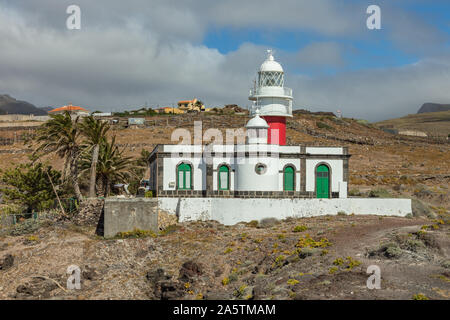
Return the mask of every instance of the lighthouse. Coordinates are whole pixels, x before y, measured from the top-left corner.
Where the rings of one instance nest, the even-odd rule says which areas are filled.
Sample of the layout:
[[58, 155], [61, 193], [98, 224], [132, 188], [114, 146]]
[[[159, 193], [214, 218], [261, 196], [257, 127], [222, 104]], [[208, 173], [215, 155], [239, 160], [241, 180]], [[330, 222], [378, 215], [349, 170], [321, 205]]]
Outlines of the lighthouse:
[[269, 126], [268, 135], [268, 144], [286, 145], [286, 117], [292, 117], [292, 89], [284, 87], [284, 72], [282, 66], [274, 59], [272, 50], [267, 50], [268, 55], [266, 59], [262, 64], [258, 73], [258, 78], [255, 82], [254, 87], [250, 92], [249, 98], [254, 104], [251, 111], [253, 116], [258, 109], [260, 117], [264, 118]]

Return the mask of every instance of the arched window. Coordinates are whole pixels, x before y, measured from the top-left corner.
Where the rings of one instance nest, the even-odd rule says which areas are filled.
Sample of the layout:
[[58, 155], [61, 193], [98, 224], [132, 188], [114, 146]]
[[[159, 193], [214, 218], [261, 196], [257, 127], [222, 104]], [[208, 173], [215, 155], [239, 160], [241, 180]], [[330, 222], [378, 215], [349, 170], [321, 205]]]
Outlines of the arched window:
[[226, 165], [222, 165], [219, 167], [218, 174], [218, 182], [219, 190], [229, 190], [230, 186], [230, 181], [229, 183], [230, 177], [230, 171], [228, 166]]
[[283, 176], [284, 174], [284, 191], [294, 191], [295, 189], [295, 169], [291, 166], [286, 166], [284, 169]]
[[192, 186], [192, 166], [186, 163], [182, 163], [177, 166], [177, 189], [180, 190], [191, 190]]

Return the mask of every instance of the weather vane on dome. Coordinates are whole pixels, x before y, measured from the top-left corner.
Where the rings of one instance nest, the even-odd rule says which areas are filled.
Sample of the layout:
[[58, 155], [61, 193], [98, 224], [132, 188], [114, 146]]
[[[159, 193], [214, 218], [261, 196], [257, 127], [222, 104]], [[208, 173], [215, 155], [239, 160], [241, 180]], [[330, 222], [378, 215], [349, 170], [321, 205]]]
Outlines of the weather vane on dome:
[[273, 50], [272, 49], [268, 49], [267, 51], [268, 55], [268, 60], [273, 60], [274, 59], [273, 56]]

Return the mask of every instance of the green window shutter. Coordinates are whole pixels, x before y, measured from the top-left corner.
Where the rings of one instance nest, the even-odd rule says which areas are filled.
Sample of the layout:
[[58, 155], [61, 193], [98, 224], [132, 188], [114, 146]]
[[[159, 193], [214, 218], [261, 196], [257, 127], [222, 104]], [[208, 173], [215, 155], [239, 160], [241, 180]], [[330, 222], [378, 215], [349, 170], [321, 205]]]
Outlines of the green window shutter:
[[321, 165], [317, 167], [316, 174], [316, 194], [317, 198], [329, 198], [329, 168], [325, 165]]
[[229, 190], [229, 169], [227, 166], [223, 165], [219, 168], [218, 172], [219, 190]]
[[295, 190], [294, 181], [294, 176], [295, 172], [293, 167], [289, 166], [287, 166], [284, 170], [284, 191], [293, 191]]

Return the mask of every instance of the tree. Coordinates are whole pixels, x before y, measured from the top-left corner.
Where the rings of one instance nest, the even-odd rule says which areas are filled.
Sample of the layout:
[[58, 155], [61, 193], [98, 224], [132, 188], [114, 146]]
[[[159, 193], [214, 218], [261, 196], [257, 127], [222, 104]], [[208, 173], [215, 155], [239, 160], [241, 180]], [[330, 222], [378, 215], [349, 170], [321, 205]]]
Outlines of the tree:
[[140, 186], [141, 180], [146, 172], [148, 168], [148, 159], [150, 155], [149, 151], [145, 149], [142, 149], [139, 157], [134, 161], [134, 165], [132, 168], [132, 170], [134, 178], [129, 184], [128, 190], [133, 194], [137, 193]]
[[83, 146], [84, 152], [92, 152], [91, 160], [90, 173], [89, 196], [90, 198], [96, 197], [96, 169], [98, 160], [100, 144], [106, 140], [106, 135], [110, 128], [108, 123], [99, 119], [95, 119], [92, 115], [84, 118], [80, 124], [80, 128], [81, 132], [86, 138]]
[[82, 201], [82, 196], [78, 182], [78, 162], [80, 154], [80, 150], [79, 140], [80, 136], [79, 123], [79, 116], [72, 120], [71, 115], [66, 111], [64, 114], [52, 115], [50, 119], [43, 124], [38, 128], [35, 140], [37, 144], [34, 154], [36, 155], [40, 152], [44, 152], [46, 153], [53, 152], [64, 159], [64, 165], [63, 174], [64, 180], [67, 176], [67, 167], [70, 171], [70, 178], [74, 191], [76, 197], [78, 201]]
[[[123, 150], [119, 150], [119, 148], [115, 143], [115, 136], [109, 141], [106, 139], [100, 143], [98, 162], [96, 167], [97, 181], [101, 184], [103, 191], [105, 197], [109, 196], [112, 185], [119, 182], [124, 183], [134, 175], [133, 170], [134, 162], [131, 157], [125, 157], [123, 154]], [[83, 172], [89, 170], [92, 159], [92, 153], [83, 153], [81, 160], [81, 166]]]
[[56, 186], [60, 184], [61, 173], [59, 171], [53, 170], [51, 166], [44, 167], [40, 162], [36, 164], [32, 164], [20, 165], [15, 168], [7, 170], [2, 173], [1, 181], [8, 187], [1, 188], [0, 191], [5, 195], [6, 199], [16, 202], [26, 207], [27, 212], [39, 211], [50, 208], [53, 204], [56, 197], [52, 184]]

